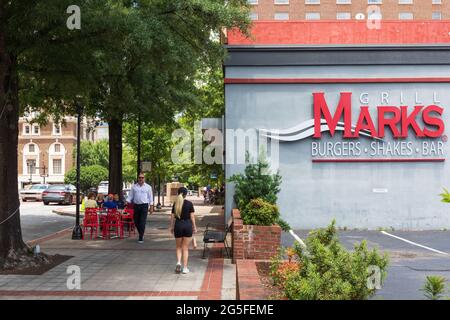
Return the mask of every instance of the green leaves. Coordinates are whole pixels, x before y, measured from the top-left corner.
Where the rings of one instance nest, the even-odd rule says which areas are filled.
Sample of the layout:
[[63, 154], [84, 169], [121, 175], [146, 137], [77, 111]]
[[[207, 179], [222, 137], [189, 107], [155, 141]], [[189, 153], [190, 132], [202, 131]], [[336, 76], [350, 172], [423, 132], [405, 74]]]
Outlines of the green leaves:
[[[373, 276], [380, 285], [387, 275], [388, 255], [380, 255], [376, 249], [369, 250], [365, 242], [355, 245], [354, 251], [348, 251], [340, 244], [335, 226], [335, 220], [327, 228], [311, 231], [306, 241], [307, 251], [296, 245], [294, 249], [296, 256], [295, 260], [299, 268], [299, 272], [291, 272], [282, 284], [278, 284], [288, 299], [297, 300], [362, 300], [367, 299], [375, 293], [375, 288], [368, 285]], [[273, 261], [271, 270], [275, 270], [281, 265], [281, 255]], [[374, 274], [372, 270], [380, 270]]]
[[[97, 188], [101, 181], [108, 181], [108, 169], [98, 165], [92, 165], [94, 166], [81, 167], [80, 176], [80, 182], [82, 191], [85, 192], [93, 187]], [[71, 184], [76, 185], [76, 168], [72, 168], [71, 170], [66, 173], [64, 181], [67, 184]]]
[[[269, 164], [263, 156], [260, 156], [256, 164], [248, 164], [245, 170], [244, 174], [236, 174], [229, 178], [229, 181], [235, 183], [235, 190], [234, 199], [237, 206], [241, 210], [253, 199], [260, 198], [272, 204], [276, 204], [277, 200], [277, 195], [280, 191], [281, 179], [280, 173], [273, 174], [269, 174]], [[247, 163], [249, 159], [247, 154]]]
[[450, 203], [450, 193], [446, 188], [442, 188], [444, 189], [444, 192], [439, 195], [443, 198], [442, 199], [441, 201], [445, 203]]
[[443, 296], [445, 289], [446, 280], [444, 277], [438, 276], [426, 276], [426, 281], [422, 289], [420, 290], [424, 292], [425, 297], [431, 300], [439, 300]]

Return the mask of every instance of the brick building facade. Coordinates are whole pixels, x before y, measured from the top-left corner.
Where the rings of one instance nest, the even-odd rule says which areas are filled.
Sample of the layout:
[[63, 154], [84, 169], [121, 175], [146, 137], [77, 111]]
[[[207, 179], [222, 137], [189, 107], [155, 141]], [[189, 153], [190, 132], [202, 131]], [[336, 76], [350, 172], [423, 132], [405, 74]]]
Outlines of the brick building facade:
[[380, 18], [384, 20], [395, 20], [399, 19], [414, 20], [439, 20], [450, 19], [450, 0], [247, 0], [251, 5], [251, 16], [253, 20], [318, 20], [361, 19], [369, 17], [375, 19]]
[[[56, 125], [52, 120], [46, 126], [41, 126], [30, 122], [31, 118], [21, 117], [19, 121], [18, 165], [18, 173], [19, 189], [30, 183], [63, 183], [65, 173], [69, 171], [75, 164], [74, 151], [76, 147], [77, 127], [77, 119], [74, 117], [66, 117], [64, 123]], [[103, 123], [100, 130], [92, 129], [86, 121], [83, 121], [81, 136], [83, 140], [95, 141], [99, 138], [108, 138], [104, 133], [104, 128], [108, 126]]]

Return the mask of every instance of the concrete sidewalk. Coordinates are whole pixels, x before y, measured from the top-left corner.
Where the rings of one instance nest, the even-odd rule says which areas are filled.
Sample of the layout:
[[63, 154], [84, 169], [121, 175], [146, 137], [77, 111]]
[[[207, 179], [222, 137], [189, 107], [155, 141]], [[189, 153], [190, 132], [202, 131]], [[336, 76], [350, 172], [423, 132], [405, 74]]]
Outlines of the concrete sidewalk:
[[[74, 257], [43, 274], [38, 276], [24, 275], [0, 275], [0, 299], [185, 299], [216, 299], [235, 299], [235, 266], [222, 255], [222, 245], [218, 245], [210, 251], [207, 259], [202, 259], [202, 233], [206, 223], [223, 221], [221, 207], [203, 206], [196, 206], [198, 230], [196, 237], [199, 248], [190, 251], [189, 268], [191, 272], [187, 274], [175, 274], [175, 241], [168, 231], [170, 215], [170, 208], [163, 212], [159, 212], [149, 216], [143, 245], [137, 243], [137, 235], [124, 239], [71, 241], [71, 229], [37, 241], [46, 254], [57, 254], [73, 256]], [[79, 266], [81, 275], [81, 289], [68, 290], [67, 282], [71, 274], [67, 273], [68, 266]]]

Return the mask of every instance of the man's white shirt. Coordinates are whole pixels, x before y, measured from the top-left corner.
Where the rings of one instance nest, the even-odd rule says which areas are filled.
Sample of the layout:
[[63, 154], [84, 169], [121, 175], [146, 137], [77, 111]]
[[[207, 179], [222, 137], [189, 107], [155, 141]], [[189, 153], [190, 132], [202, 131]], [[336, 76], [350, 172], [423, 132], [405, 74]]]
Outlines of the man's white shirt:
[[133, 185], [131, 189], [128, 197], [127, 202], [137, 204], [137, 205], [142, 204], [146, 204], [153, 205], [153, 198], [152, 187], [146, 183], [145, 183], [141, 186], [137, 183]]

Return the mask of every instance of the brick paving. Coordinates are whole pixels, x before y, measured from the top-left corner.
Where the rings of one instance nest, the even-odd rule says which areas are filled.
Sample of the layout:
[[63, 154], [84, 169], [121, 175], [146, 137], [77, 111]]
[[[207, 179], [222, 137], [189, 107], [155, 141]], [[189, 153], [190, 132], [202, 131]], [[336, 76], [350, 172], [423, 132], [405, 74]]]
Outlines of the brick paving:
[[[176, 274], [174, 270], [176, 261], [175, 252], [175, 241], [168, 231], [170, 215], [169, 208], [149, 216], [143, 244], [138, 244], [136, 236], [120, 239], [102, 240], [102, 239], [75, 241], [71, 239], [71, 230], [64, 230], [56, 234], [31, 242], [32, 245], [39, 244], [43, 253], [56, 254], [74, 256], [72, 258], [41, 275], [0, 275], [0, 299], [159, 299], [195, 299], [206, 300], [235, 299], [235, 269], [228, 259], [224, 262], [222, 245], [216, 244], [210, 252], [206, 259], [202, 259], [202, 230], [208, 222], [216, 222], [224, 219], [220, 207], [204, 206], [196, 206], [198, 227], [199, 231], [196, 235], [198, 246], [196, 250], [190, 249], [189, 268], [190, 274]], [[81, 274], [81, 289], [68, 290], [67, 282], [71, 274], [67, 273], [68, 266], [79, 266]]]

